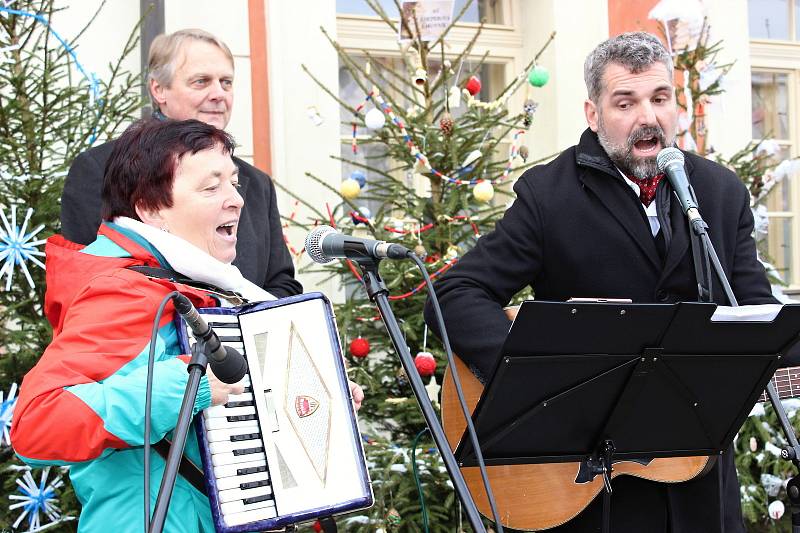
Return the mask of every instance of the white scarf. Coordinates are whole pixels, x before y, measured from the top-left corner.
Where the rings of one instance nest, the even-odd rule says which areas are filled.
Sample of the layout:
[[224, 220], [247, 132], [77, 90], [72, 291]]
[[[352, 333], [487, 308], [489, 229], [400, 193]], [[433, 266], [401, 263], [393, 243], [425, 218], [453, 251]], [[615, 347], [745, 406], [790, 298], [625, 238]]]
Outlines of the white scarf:
[[115, 217], [112, 222], [141, 236], [160, 252], [168, 262], [171, 268], [193, 280], [209, 283], [224, 289], [237, 292], [250, 301], [260, 301], [275, 300], [276, 297], [243, 277], [238, 268], [231, 264], [221, 262], [187, 241], [177, 236], [130, 218], [126, 217]]

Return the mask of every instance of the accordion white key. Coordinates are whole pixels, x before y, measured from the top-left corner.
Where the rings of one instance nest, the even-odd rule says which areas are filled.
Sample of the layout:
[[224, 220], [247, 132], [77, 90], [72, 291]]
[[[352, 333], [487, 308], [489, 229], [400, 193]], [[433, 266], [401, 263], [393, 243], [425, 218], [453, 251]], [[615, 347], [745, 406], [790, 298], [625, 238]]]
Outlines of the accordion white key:
[[[298, 522], [369, 507], [374, 501], [359, 431], [353, 409], [333, 312], [329, 301], [319, 292], [231, 308], [204, 308], [199, 311], [216, 332], [223, 344], [235, 348], [245, 355], [248, 365], [244, 394], [231, 396], [225, 405], [213, 406], [199, 414], [195, 424], [206, 478], [206, 485], [216, 529], [220, 533], [241, 533], [246, 531], [276, 529]], [[184, 323], [178, 330], [186, 354], [193, 340]]]

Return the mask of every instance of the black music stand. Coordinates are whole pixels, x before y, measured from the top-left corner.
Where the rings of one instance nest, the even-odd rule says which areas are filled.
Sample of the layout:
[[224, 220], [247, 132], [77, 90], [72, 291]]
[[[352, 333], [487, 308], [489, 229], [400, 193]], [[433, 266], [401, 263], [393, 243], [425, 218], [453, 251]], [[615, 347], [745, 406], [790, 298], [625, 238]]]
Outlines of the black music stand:
[[[475, 410], [473, 418], [486, 465], [498, 465], [581, 461], [580, 481], [591, 481], [597, 474], [604, 477], [603, 531], [610, 531], [611, 468], [615, 460], [637, 460], [644, 463], [652, 458], [722, 454], [728, 447], [780, 362], [782, 354], [799, 339], [800, 305], [785, 306], [771, 322], [711, 322], [716, 304], [700, 303], [656, 304], [608, 303], [566, 303], [527, 301], [522, 305], [507, 338], [495, 372]], [[475, 458], [469, 439], [463, 437], [455, 453], [462, 466], [474, 466]]]

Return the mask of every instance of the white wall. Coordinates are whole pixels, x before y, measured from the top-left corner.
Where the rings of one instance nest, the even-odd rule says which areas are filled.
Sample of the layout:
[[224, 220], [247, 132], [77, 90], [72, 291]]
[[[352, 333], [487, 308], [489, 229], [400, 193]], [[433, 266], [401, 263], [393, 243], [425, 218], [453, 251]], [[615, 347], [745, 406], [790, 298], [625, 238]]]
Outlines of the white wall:
[[711, 23], [711, 43], [723, 40], [722, 48], [718, 60], [720, 64], [735, 62], [731, 70], [724, 80], [725, 93], [713, 98], [708, 110], [709, 145], [714, 147], [717, 152], [729, 156], [741, 149], [751, 140], [751, 111], [750, 60], [747, 0], [704, 0], [708, 13], [708, 19]]
[[532, 98], [540, 103], [532, 131], [527, 138], [535, 140], [529, 148], [534, 157], [541, 157], [558, 152], [577, 143], [582, 132], [587, 126], [583, 110], [586, 92], [583, 76], [583, 64], [586, 56], [598, 44], [608, 38], [608, 6], [606, 0], [573, 0], [568, 2], [557, 0], [539, 0], [535, 2], [520, 2], [521, 12], [520, 25], [525, 28], [524, 35], [526, 57], [532, 58], [536, 54], [552, 31], [556, 31], [555, 39], [538, 61], [552, 73], [549, 83], [541, 89], [532, 89]]
[[[102, 81], [109, 80], [111, 73], [109, 63], [117, 60], [122, 53], [127, 41], [139, 18], [139, 4], [130, 0], [108, 0], [92, 24], [80, 38], [74, 48], [78, 61], [87, 72], [93, 73]], [[68, 42], [72, 42], [84, 28], [101, 4], [100, 0], [86, 0], [70, 4], [66, 9], [56, 12], [50, 22], [50, 27]], [[137, 44], [136, 48], [128, 55], [122, 65], [123, 70], [138, 74], [140, 67], [140, 50]], [[79, 72], [75, 68], [75, 76], [81, 76]], [[98, 139], [99, 143], [106, 139]], [[63, 7], [63, 3], [56, 6]]]
[[[321, 2], [314, 0], [269, 0], [266, 7], [269, 65], [273, 179], [319, 210], [325, 213], [325, 202], [338, 203], [334, 195], [311, 180], [305, 173], [309, 172], [323, 179], [336, 188], [341, 180], [340, 163], [328, 156], [339, 154], [339, 106], [302, 69], [302, 64], [335, 94], [338, 90], [338, 57], [320, 30], [323, 25], [334, 40], [337, 34], [335, 2]], [[333, 298], [339, 289], [337, 281], [321, 284], [319, 276], [299, 274], [298, 277], [306, 290], [320, 290]], [[294, 207], [291, 195], [279, 190], [278, 194], [280, 211], [287, 216], [296, 210], [299, 220], [305, 220], [311, 215], [308, 210]], [[293, 230], [286, 233], [290, 242], [298, 251], [302, 249], [305, 232]], [[325, 121], [319, 126], [314, 126], [307, 113], [308, 106], [315, 106]], [[310, 261], [303, 254], [295, 266], [309, 265]]]

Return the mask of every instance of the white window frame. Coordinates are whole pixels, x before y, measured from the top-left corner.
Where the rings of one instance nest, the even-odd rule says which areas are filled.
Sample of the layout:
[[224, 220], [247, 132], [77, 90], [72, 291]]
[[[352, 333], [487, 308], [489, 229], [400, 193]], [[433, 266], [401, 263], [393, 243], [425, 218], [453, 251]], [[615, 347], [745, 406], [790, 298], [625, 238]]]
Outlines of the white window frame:
[[[800, 154], [797, 143], [800, 139], [800, 100], [800, 41], [753, 39], [750, 44], [751, 71], [781, 73], [787, 74], [788, 104], [788, 139], [780, 139], [782, 145], [790, 144], [790, 157], [797, 158]], [[791, 218], [791, 239], [789, 244], [791, 247], [792, 279], [786, 280], [788, 287], [783, 291], [789, 294], [800, 294], [800, 177], [792, 177], [789, 211], [772, 211], [768, 213], [771, 221], [782, 218]], [[794, 14], [794, 1], [790, 0], [791, 9]]]

